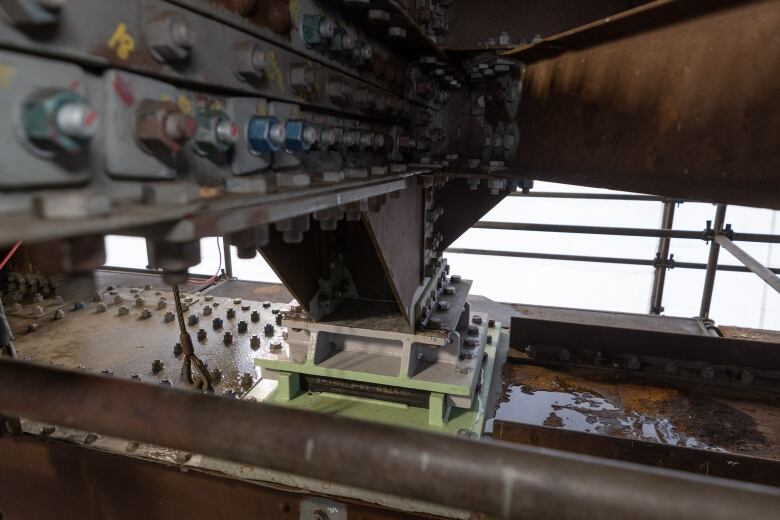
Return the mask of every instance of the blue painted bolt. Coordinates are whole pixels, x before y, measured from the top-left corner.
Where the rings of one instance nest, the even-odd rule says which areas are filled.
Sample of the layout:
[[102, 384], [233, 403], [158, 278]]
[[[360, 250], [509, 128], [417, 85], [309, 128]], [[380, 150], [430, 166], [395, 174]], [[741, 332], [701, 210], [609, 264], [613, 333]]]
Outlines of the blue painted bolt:
[[287, 152], [302, 152], [310, 149], [317, 139], [317, 129], [301, 120], [288, 120], [285, 125], [285, 132], [284, 147]]
[[213, 318], [212, 323], [214, 330], [218, 330], [222, 328], [223, 326], [223, 320], [220, 318]]
[[283, 142], [285, 142], [285, 127], [280, 123], [276, 117], [267, 117], [253, 116], [250, 120], [247, 126], [247, 139], [251, 153], [258, 154], [277, 151]]

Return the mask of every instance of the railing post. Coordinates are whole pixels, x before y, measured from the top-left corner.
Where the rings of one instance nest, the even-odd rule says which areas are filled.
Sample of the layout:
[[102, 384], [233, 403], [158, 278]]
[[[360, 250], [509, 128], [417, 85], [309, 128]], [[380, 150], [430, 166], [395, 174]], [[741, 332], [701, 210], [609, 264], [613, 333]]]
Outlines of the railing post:
[[[667, 268], [668, 266], [670, 245], [671, 237], [661, 237], [659, 240], [658, 251], [656, 257], [657, 264], [655, 270], [650, 305], [650, 313], [658, 315], [662, 313], [664, 309], [662, 303]], [[675, 209], [675, 202], [666, 201], [663, 206], [663, 212], [661, 224], [661, 229], [672, 229]]]
[[709, 315], [717, 268], [720, 246], [715, 238], [723, 229], [725, 219], [725, 215], [727, 206], [723, 204], [717, 205], [715, 218], [713, 225], [714, 235], [711, 241], [704, 286], [699, 316], [701, 320], [709, 319]]

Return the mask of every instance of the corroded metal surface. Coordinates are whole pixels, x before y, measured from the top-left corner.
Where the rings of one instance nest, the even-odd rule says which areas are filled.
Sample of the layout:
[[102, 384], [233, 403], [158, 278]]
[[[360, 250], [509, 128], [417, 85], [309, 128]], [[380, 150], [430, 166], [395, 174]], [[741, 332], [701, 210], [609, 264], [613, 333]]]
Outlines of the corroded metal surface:
[[[780, 42], [775, 35], [780, 19], [780, 2], [773, 0], [738, 2], [712, 0], [705, 2], [655, 2], [642, 12], [652, 14], [652, 6], [681, 10], [685, 16], [670, 17], [656, 16], [655, 25], [637, 23], [636, 17], [627, 17], [549, 42], [554, 57], [531, 63], [525, 74], [522, 99], [517, 120], [520, 126], [520, 145], [514, 173], [538, 179], [745, 205], [780, 208], [780, 180], [776, 174], [780, 165], [780, 156], [774, 138], [780, 128], [780, 111], [777, 104], [778, 78], [774, 71], [780, 59]], [[517, 57], [527, 60], [533, 56], [518, 52]]]
[[424, 235], [423, 202], [421, 190], [414, 185], [400, 192], [400, 198], [388, 200], [381, 213], [365, 213], [364, 221], [399, 307], [407, 322], [413, 326], [414, 318], [414, 295], [423, 279], [423, 247]]
[[[239, 517], [274, 520], [299, 518], [299, 501], [308, 494], [280, 485], [263, 485], [245, 478], [230, 477], [189, 465], [185, 468], [173, 462], [144, 460], [134, 453], [129, 456], [61, 441], [30, 437], [0, 437], [0, 505], [4, 519], [48, 518], [54, 510], [58, 519], [71, 520], [118, 518], [175, 519], [183, 518], [216, 519]], [[421, 517], [408, 511], [401, 513], [353, 501], [346, 506], [350, 515], [368, 520], [412, 518]], [[423, 518], [435, 518], [426, 514]]]
[[780, 483], [780, 462], [775, 460], [718, 451], [632, 439], [620, 438], [553, 427], [534, 425], [498, 420], [494, 422], [493, 438], [507, 441], [613, 459], [726, 478], [776, 486]]
[[617, 383], [608, 378], [584, 377], [563, 371], [533, 366], [506, 364], [502, 376], [504, 391], [496, 410], [495, 419], [660, 443], [730, 452], [759, 457], [780, 459], [780, 410], [768, 404], [752, 400], [715, 397], [705, 392], [685, 391], [646, 385]]
[[[42, 320], [12, 319], [16, 337], [15, 343], [20, 358], [73, 369], [79, 368], [95, 373], [111, 374], [117, 377], [135, 377], [140, 380], [177, 386], [184, 386], [181, 376], [182, 355], [174, 353], [174, 345], [180, 340], [176, 320], [165, 322], [165, 314], [174, 311], [171, 292], [135, 287], [103, 291], [102, 302], [88, 302], [83, 310], [73, 310], [73, 304], [67, 306], [63, 320], [47, 316]], [[276, 313], [288, 305], [268, 302], [248, 301], [196, 293], [185, 293], [183, 297], [186, 305], [185, 318], [198, 356], [208, 364], [210, 370], [219, 369], [223, 375], [215, 391], [223, 393], [243, 394], [249, 387], [242, 385], [242, 377], [247, 373], [256, 381], [254, 358], [258, 356], [276, 356], [270, 349], [270, 341], [282, 338], [282, 329], [275, 324]], [[259, 337], [259, 348], [253, 349], [249, 343], [252, 336]], [[162, 370], [154, 371], [152, 362], [158, 359], [164, 364]], [[215, 317], [222, 320], [222, 326], [215, 330], [212, 321]], [[205, 340], [196, 339], [200, 328], [206, 331]], [[273, 329], [270, 335], [265, 335], [265, 325], [270, 323]], [[167, 299], [166, 307], [158, 309], [158, 300]], [[127, 307], [128, 314], [119, 316], [119, 307]], [[246, 332], [239, 332], [240, 321], [246, 322]], [[98, 303], [107, 306], [104, 312], [97, 312]], [[258, 311], [258, 321], [251, 320], [252, 311]], [[195, 316], [198, 322], [190, 326], [189, 316]], [[225, 333], [232, 334], [232, 341], [225, 343]], [[27, 328], [34, 322], [37, 328], [30, 333]], [[143, 301], [143, 306], [136, 306], [137, 296]], [[150, 312], [150, 318], [141, 317], [145, 310]], [[211, 308], [210, 314], [204, 315], [205, 307]], [[228, 319], [229, 308], [236, 314]], [[122, 298], [121, 303], [113, 301], [116, 296]]]

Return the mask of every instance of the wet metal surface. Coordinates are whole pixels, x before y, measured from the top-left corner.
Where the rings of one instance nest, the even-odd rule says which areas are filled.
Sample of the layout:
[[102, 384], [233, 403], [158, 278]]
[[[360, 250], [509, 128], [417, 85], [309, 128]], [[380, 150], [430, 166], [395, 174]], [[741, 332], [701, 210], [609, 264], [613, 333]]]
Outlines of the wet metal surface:
[[[775, 459], [780, 458], [780, 446], [777, 441], [780, 434], [780, 410], [767, 404], [744, 400], [718, 398], [702, 393], [631, 384], [619, 384], [606, 380], [587, 379], [556, 370], [533, 366], [506, 364], [502, 375], [503, 393], [496, 409], [496, 419], [668, 444], [673, 445], [722, 451]], [[493, 429], [491, 420], [487, 428]]]

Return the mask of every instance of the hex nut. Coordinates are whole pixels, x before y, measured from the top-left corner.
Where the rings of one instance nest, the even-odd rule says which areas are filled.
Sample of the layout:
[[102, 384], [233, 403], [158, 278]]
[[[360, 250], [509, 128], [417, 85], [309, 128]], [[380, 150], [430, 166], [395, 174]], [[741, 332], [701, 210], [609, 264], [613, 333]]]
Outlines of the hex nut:
[[197, 131], [197, 123], [193, 117], [181, 113], [177, 105], [170, 101], [147, 100], [141, 100], [136, 109], [135, 136], [142, 148], [148, 153], [159, 156], [168, 156], [179, 152], [183, 144], [193, 137]]
[[265, 76], [265, 69], [267, 65], [266, 56], [260, 45], [255, 42], [240, 42], [233, 47], [233, 69], [238, 78], [245, 82], [256, 83], [262, 80]]
[[246, 137], [250, 152], [256, 155], [278, 151], [285, 140], [285, 128], [276, 117], [270, 117], [252, 116], [247, 124]]

